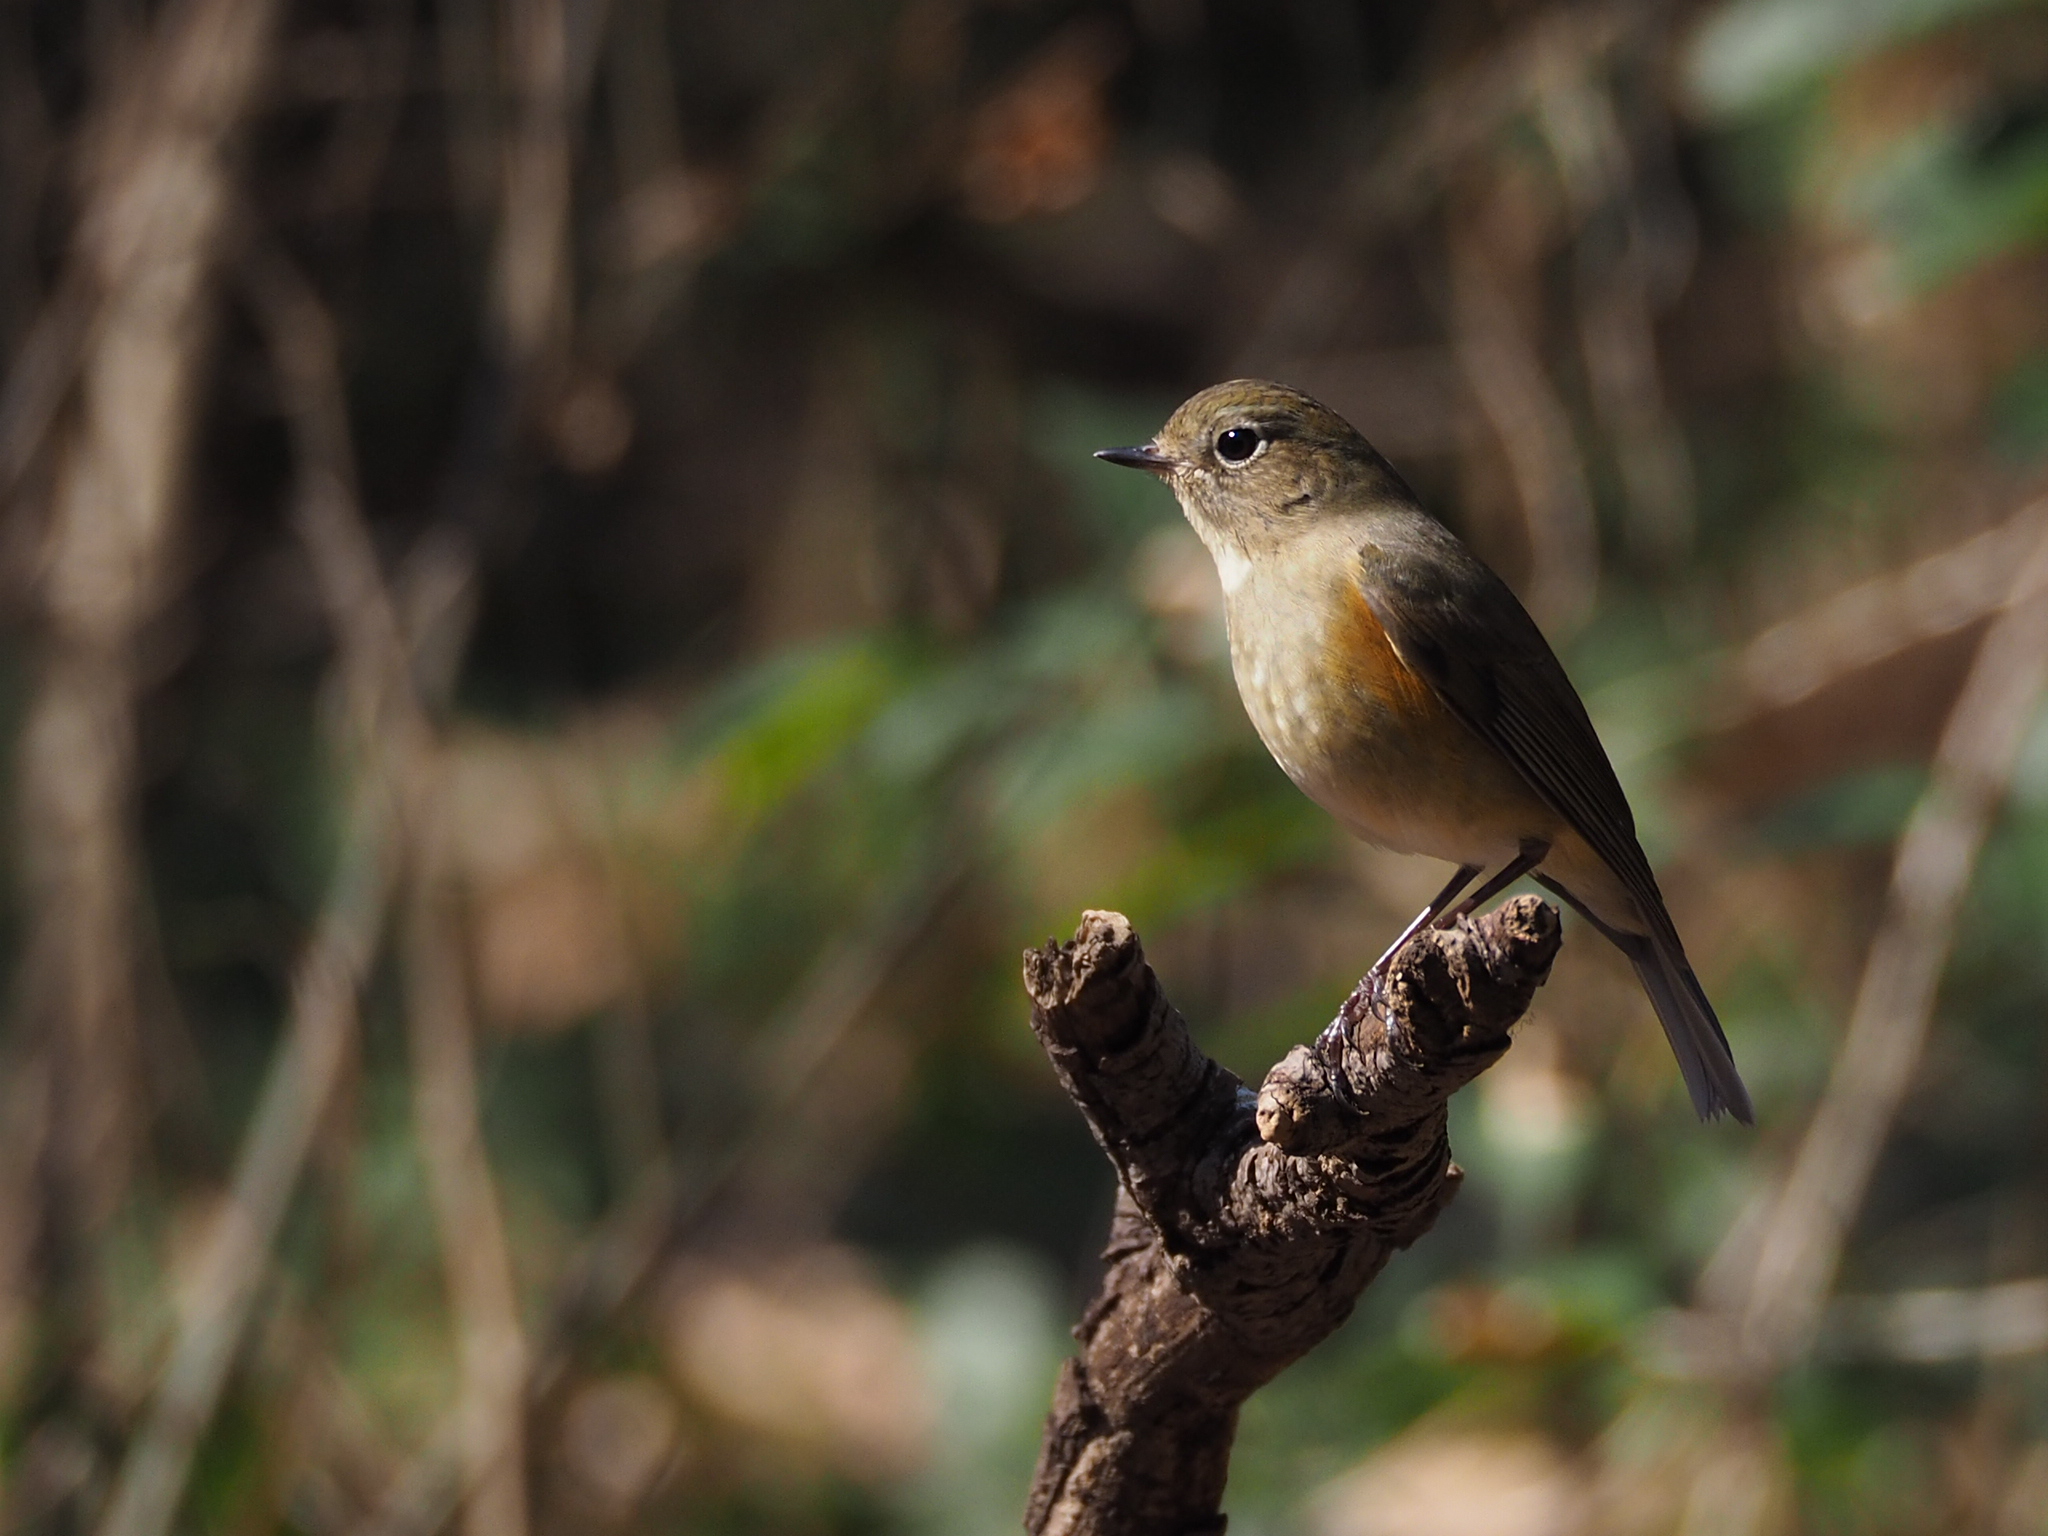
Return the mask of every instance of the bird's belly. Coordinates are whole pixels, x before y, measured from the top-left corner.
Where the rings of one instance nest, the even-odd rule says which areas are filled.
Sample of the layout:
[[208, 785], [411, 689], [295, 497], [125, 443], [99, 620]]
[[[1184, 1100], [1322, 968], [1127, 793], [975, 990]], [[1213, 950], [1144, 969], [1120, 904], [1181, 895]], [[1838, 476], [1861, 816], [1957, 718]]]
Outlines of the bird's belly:
[[1448, 713], [1429, 720], [1402, 719], [1370, 705], [1350, 706], [1324, 727], [1330, 750], [1282, 755], [1273, 737], [1260, 732], [1291, 779], [1355, 835], [1382, 848], [1488, 867], [1513, 859], [1526, 839], [1552, 836], [1557, 820], [1519, 777]]
[[1390, 850], [1489, 867], [1515, 858], [1524, 839], [1556, 837], [1561, 821], [1517, 772], [1450, 711], [1428, 685], [1408, 671], [1373, 624], [1370, 633], [1317, 636], [1306, 644], [1275, 643], [1271, 634], [1249, 635], [1233, 624], [1233, 663], [1246, 711], [1271, 754], [1294, 782], [1357, 837]]

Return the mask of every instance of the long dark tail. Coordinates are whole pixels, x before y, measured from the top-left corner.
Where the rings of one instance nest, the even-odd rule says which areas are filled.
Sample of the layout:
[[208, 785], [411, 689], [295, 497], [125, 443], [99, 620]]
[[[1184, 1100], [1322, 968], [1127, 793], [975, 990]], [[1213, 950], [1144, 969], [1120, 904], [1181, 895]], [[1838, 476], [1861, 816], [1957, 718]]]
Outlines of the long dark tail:
[[1754, 1123], [1753, 1106], [1717, 1017], [1675, 936], [1663, 939], [1654, 934], [1634, 934], [1615, 929], [1592, 914], [1575, 896], [1552, 880], [1538, 874], [1536, 881], [1562, 898], [1615, 944], [1630, 959], [1660, 1019], [1699, 1117], [1708, 1121], [1726, 1113], [1745, 1125]]
[[1725, 1112], [1744, 1124], [1754, 1124], [1753, 1108], [1722, 1028], [1691, 967], [1675, 944], [1660, 943], [1655, 937], [1623, 934], [1617, 941], [1633, 964], [1659, 1016], [1699, 1115], [1710, 1120]]

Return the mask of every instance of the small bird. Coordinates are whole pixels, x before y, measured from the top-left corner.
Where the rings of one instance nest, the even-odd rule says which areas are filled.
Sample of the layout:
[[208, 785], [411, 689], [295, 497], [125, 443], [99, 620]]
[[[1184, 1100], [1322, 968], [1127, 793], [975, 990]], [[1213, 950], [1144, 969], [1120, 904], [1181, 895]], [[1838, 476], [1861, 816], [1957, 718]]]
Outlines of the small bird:
[[[1190, 397], [1148, 445], [1102, 449], [1095, 457], [1159, 475], [1212, 555], [1223, 586], [1233, 669], [1242, 700], [1263, 742], [1290, 779], [1356, 836], [1390, 850], [1450, 860], [1457, 872], [1367, 973], [1375, 993], [1404, 945], [1427, 926], [1455, 922], [1526, 873], [1566, 902], [1629, 958], [1659, 1016], [1699, 1115], [1754, 1123], [1751, 1103], [1716, 1015], [1690, 965], [1635, 830], [1631, 809], [1579, 697], [1540, 630], [1505, 583], [1427, 511], [1391, 465], [1343, 417], [1297, 390], [1266, 381], [1237, 379]], [[1459, 896], [1486, 870], [1496, 871], [1460, 903]]]

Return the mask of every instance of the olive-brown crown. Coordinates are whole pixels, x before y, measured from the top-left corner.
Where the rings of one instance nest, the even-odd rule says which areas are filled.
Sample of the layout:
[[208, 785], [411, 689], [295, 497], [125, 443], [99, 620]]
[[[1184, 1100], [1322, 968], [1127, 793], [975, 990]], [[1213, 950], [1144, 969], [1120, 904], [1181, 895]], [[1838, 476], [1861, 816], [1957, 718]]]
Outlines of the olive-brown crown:
[[1308, 510], [1348, 510], [1390, 497], [1412, 502], [1412, 495], [1391, 466], [1349, 422], [1328, 407], [1300, 391], [1266, 380], [1238, 379], [1210, 386], [1181, 404], [1151, 445], [1163, 462], [1157, 466], [1189, 509], [1225, 525], [1272, 521]]

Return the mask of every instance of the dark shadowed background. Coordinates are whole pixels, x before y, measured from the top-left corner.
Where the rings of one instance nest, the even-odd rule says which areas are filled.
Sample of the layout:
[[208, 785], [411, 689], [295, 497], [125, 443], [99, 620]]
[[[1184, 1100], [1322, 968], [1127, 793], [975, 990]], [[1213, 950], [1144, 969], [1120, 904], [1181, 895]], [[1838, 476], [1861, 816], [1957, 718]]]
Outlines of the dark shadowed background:
[[1334, 1340], [1250, 1404], [1226, 1506], [1239, 1536], [1753, 1536], [2048, 1532], [2048, 725], [2048, 503], [2048, 10], [1994, 0], [1718, 0], [1701, 4], [1283, 0], [0, 0], [0, 718], [11, 766], [0, 1078], [0, 1527], [45, 1532], [988, 1534], [1015, 1529], [1064, 1332], [1094, 1283], [1111, 1177], [1026, 1029], [1018, 953], [1098, 906], [1127, 911], [1205, 1046], [1249, 1076], [1314, 1031], [1444, 871], [1352, 846], [1270, 764], [1237, 705], [1209, 561], [1156, 483], [1091, 461], [1089, 449], [1143, 440], [1193, 388], [1250, 373], [1306, 387], [1356, 422], [1537, 613], [1586, 696], [1758, 1102], [1758, 1130], [1699, 1125], [1627, 966], [1578, 926], [1510, 1057], [1453, 1106], [1463, 1195]]

